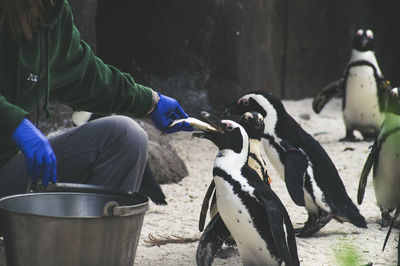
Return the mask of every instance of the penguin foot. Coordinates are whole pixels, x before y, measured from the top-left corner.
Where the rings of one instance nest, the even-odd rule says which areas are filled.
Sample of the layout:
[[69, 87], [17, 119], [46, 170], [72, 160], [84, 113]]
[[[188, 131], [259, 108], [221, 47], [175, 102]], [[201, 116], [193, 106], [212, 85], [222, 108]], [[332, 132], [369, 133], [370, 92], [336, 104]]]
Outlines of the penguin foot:
[[382, 216], [380, 223], [381, 227], [387, 227], [391, 224], [392, 220], [392, 216], [391, 218], [390, 213], [389, 211], [382, 211], [381, 214], [381, 218]]
[[387, 227], [391, 224], [391, 220], [384, 219], [382, 218], [379, 224], [382, 226], [380, 227]]
[[225, 248], [222, 248], [217, 252], [216, 257], [220, 258], [221, 259], [225, 259], [236, 256], [240, 256], [239, 255], [237, 248], [236, 248], [232, 246], [229, 246]]
[[399, 229], [400, 229], [400, 221], [398, 220], [399, 221], [395, 221], [394, 224], [394, 228]]
[[374, 141], [376, 137], [378, 134], [378, 132], [373, 132], [375, 133], [361, 133], [363, 138], [363, 141], [370, 142]]
[[353, 130], [351, 129], [346, 129], [346, 136], [338, 141], [345, 142], [357, 142], [362, 140], [358, 139], [357, 139], [353, 133]]
[[310, 236], [321, 229], [323, 227], [333, 218], [333, 214], [332, 213], [328, 213], [319, 217], [312, 222], [307, 221], [304, 227], [300, 229], [299, 233], [296, 234], [298, 238], [299, 237], [308, 237]]
[[[382, 226], [380, 227], [386, 227], [390, 226], [391, 222], [392, 222], [392, 218], [386, 219], [388, 218], [382, 218], [380, 222], [378, 223]], [[400, 229], [400, 220], [396, 221], [395, 220], [393, 227], [397, 229]]]

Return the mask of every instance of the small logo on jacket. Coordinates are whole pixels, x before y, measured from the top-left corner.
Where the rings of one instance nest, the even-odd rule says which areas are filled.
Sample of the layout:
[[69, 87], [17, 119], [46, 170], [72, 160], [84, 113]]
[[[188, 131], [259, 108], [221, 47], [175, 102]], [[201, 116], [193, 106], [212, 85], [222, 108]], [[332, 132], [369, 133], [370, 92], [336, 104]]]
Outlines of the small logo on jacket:
[[31, 73], [27, 79], [28, 81], [37, 82], [38, 82], [39, 78], [39, 75], [36, 75]]

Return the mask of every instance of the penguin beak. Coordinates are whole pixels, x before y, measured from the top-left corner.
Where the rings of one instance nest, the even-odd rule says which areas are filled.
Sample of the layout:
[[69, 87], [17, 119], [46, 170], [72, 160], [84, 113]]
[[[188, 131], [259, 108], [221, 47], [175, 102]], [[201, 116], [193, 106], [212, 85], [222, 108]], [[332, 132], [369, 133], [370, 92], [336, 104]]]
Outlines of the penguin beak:
[[366, 48], [366, 47], [368, 44], [369, 43], [369, 39], [365, 36], [364, 35], [361, 41], [362, 47], [365, 48]]
[[[218, 118], [207, 112], [203, 111], [200, 115], [201, 122], [208, 125], [208, 127], [201, 127], [203, 128], [196, 127], [202, 132], [197, 132], [193, 133], [193, 136], [196, 137], [204, 138], [212, 140], [216, 135], [220, 135], [224, 133], [224, 129], [221, 126], [221, 119]], [[212, 128], [212, 130], [209, 129]]]

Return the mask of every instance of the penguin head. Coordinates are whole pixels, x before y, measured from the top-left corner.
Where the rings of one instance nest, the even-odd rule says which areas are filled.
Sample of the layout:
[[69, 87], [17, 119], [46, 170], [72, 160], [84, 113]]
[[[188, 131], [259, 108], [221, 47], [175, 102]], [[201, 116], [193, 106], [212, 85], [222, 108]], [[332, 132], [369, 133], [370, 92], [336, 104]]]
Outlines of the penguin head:
[[213, 142], [217, 146], [220, 151], [225, 150], [231, 150], [236, 153], [242, 153], [243, 148], [248, 145], [248, 136], [244, 128], [239, 124], [231, 120], [222, 120], [206, 112], [201, 112], [201, 119], [212, 126], [216, 129], [211, 131], [206, 129], [202, 130], [202, 132], [197, 132], [193, 133], [193, 136], [198, 137], [205, 138]]
[[239, 121], [239, 124], [243, 126], [243, 127], [246, 131], [250, 139], [254, 139], [261, 140], [264, 130], [264, 119], [262, 115], [260, 113], [252, 111], [253, 112], [247, 112], [243, 114]]
[[368, 29], [367, 30], [361, 29], [359, 29], [356, 33], [353, 42], [353, 49], [363, 52], [368, 51], [373, 51], [374, 49], [374, 38], [372, 30]]
[[232, 103], [225, 107], [224, 112], [226, 116], [235, 115], [242, 115], [247, 112], [257, 112], [263, 116], [264, 120], [265, 132], [274, 130], [278, 122], [278, 117], [282, 114], [287, 113], [280, 99], [274, 96], [270, 93], [265, 91], [257, 91], [252, 93], [244, 95], [236, 101]]

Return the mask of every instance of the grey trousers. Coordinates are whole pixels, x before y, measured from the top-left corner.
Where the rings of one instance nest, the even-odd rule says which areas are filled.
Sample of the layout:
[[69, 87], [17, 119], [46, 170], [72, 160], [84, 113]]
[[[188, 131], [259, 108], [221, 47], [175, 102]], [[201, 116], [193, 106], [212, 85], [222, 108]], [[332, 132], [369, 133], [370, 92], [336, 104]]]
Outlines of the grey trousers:
[[[147, 134], [133, 119], [123, 116], [109, 116], [92, 121], [57, 136], [49, 139], [50, 142], [57, 159], [57, 182], [83, 183], [109, 186], [120, 189], [126, 192], [130, 191], [134, 192], [138, 191], [142, 178], [147, 158], [148, 148], [148, 139]], [[27, 188], [28, 176], [27, 178], [25, 159], [22, 153], [18, 153], [7, 162], [0, 170], [0, 197], [17, 194], [25, 193]]]

